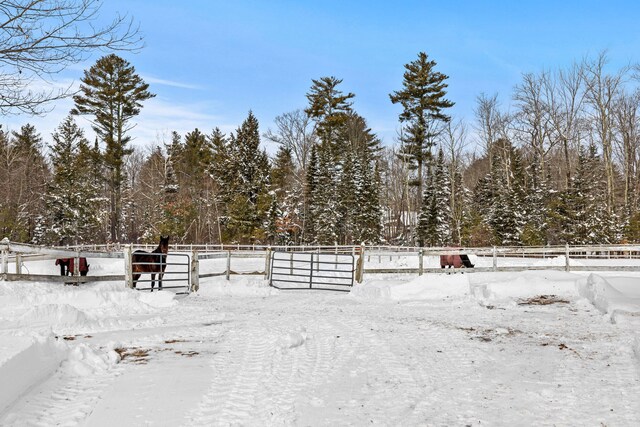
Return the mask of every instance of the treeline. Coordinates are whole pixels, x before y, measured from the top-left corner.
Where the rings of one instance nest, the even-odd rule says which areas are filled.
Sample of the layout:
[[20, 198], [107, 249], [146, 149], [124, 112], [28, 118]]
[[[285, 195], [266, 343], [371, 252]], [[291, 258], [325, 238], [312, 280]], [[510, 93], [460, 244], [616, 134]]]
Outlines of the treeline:
[[[436, 63], [421, 52], [415, 61], [406, 64], [402, 87], [390, 95], [390, 102], [401, 106], [397, 143], [385, 147], [353, 107], [354, 94], [341, 91], [342, 80], [330, 76], [311, 81], [305, 108], [278, 115], [272, 128], [263, 131], [251, 111], [235, 131], [226, 135], [213, 125], [210, 133], [196, 129], [182, 136], [174, 132], [164, 141], [156, 141], [152, 148], [131, 148], [128, 133], [145, 100], [154, 96], [129, 63], [113, 54], [101, 58], [85, 74], [71, 114], [60, 124], [47, 145], [34, 127], [28, 124], [11, 133], [0, 131], [0, 233], [11, 240], [49, 244], [155, 241], [159, 234], [171, 234], [173, 242], [190, 243], [348, 244], [379, 243], [442, 246], [531, 245], [636, 242], [640, 239], [639, 193], [640, 189], [638, 112], [640, 98], [633, 66], [609, 72], [604, 53], [564, 69], [524, 75], [513, 91], [511, 110], [502, 109], [498, 95], [478, 95], [474, 119], [468, 124], [447, 114], [454, 102], [446, 98], [448, 76], [436, 71]], [[97, 139], [89, 142], [74, 118], [78, 115], [90, 117]], [[276, 143], [279, 149], [271, 158], [262, 147], [265, 140]]]

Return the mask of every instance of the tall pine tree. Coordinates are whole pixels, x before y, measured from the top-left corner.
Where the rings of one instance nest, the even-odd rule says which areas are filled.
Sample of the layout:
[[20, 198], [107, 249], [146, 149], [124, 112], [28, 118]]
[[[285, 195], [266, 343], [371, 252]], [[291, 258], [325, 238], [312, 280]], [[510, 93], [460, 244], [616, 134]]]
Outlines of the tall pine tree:
[[[401, 155], [409, 160], [413, 168], [417, 173], [416, 183], [419, 197], [423, 196], [424, 181], [423, 176], [425, 166], [428, 166], [432, 155], [431, 151], [435, 143], [435, 139], [439, 132], [438, 124], [442, 122], [448, 122], [451, 117], [443, 112], [455, 104], [445, 98], [448, 76], [439, 72], [435, 71], [436, 62], [429, 59], [426, 53], [420, 52], [416, 60], [405, 65], [406, 70], [403, 77], [403, 89], [390, 94], [391, 103], [402, 105], [403, 109], [399, 116], [400, 122], [404, 124], [402, 136], [402, 146]], [[422, 210], [419, 204], [418, 211]]]
[[108, 185], [110, 204], [110, 237], [112, 241], [119, 241], [121, 237], [123, 207], [122, 203], [123, 187], [125, 179], [124, 166], [124, 158], [132, 152], [128, 145], [131, 139], [127, 133], [132, 127], [130, 120], [139, 114], [142, 107], [142, 102], [156, 96], [148, 91], [149, 85], [143, 81], [129, 62], [114, 54], [110, 54], [99, 59], [90, 69], [85, 71], [81, 83], [79, 93], [73, 97], [75, 104], [71, 114], [93, 115], [93, 129], [105, 146], [104, 163], [108, 173]]

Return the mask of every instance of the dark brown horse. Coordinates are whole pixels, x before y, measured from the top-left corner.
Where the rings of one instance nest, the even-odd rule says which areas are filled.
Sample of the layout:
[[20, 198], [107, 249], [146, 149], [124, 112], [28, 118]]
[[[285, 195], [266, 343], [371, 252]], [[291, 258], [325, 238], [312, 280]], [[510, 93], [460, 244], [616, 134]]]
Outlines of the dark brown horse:
[[[74, 258], [60, 258], [55, 260], [55, 265], [60, 265], [61, 276], [73, 275], [74, 269]], [[79, 257], [79, 272], [81, 276], [86, 276], [89, 270], [89, 266], [85, 257]]]
[[133, 288], [136, 288], [137, 281], [143, 273], [150, 273], [151, 279], [151, 291], [152, 293], [155, 286], [155, 277], [158, 273], [158, 289], [162, 291], [162, 279], [166, 268], [166, 264], [169, 242], [169, 236], [161, 236], [159, 245], [155, 250], [150, 253], [145, 251], [139, 250], [135, 251], [132, 256]]

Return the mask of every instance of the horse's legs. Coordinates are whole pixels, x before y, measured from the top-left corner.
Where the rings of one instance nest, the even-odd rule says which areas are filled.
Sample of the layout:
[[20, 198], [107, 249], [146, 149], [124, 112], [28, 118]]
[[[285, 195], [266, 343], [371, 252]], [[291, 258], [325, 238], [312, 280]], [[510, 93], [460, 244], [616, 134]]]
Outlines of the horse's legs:
[[60, 274], [61, 276], [65, 276], [66, 275], [65, 272], [65, 267], [64, 263], [60, 263]]
[[158, 281], [159, 285], [158, 289], [161, 290], [162, 290], [162, 280], [164, 273], [165, 272], [162, 272], [158, 273]]
[[155, 273], [151, 273], [150, 276], [151, 274], [151, 291], [152, 293], [155, 285]]
[[137, 283], [137, 282], [141, 275], [140, 273], [136, 273], [132, 275], [133, 281], [133, 287], [135, 290]]

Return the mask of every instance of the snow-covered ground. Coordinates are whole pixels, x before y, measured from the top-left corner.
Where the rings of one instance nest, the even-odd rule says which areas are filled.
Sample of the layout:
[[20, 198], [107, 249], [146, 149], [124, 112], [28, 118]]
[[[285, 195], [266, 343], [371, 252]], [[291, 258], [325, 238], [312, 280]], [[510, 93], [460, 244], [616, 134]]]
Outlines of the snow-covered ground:
[[[365, 282], [348, 293], [313, 291], [277, 291], [258, 276], [202, 278], [200, 292], [181, 297], [167, 291], [146, 293], [126, 289], [122, 283], [90, 283], [76, 287], [50, 283], [0, 282], [0, 425], [172, 426], [251, 425], [333, 426], [338, 425], [546, 425], [635, 426], [640, 424], [640, 273], [576, 274], [553, 271], [536, 272], [408, 275], [365, 275]], [[91, 260], [91, 275], [122, 274], [121, 260]], [[26, 263], [29, 272], [55, 274], [49, 260]], [[262, 261], [245, 261], [233, 268], [248, 271], [264, 268]], [[201, 262], [203, 271], [219, 271], [221, 260]], [[538, 265], [564, 265], [564, 258], [532, 261]], [[381, 260], [395, 265], [412, 264], [414, 257]]]

